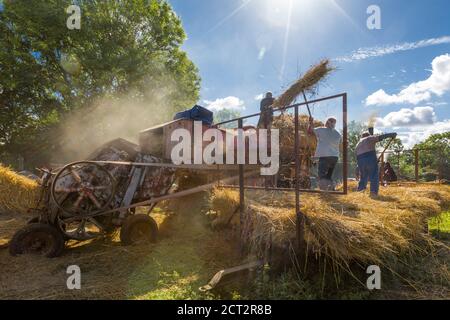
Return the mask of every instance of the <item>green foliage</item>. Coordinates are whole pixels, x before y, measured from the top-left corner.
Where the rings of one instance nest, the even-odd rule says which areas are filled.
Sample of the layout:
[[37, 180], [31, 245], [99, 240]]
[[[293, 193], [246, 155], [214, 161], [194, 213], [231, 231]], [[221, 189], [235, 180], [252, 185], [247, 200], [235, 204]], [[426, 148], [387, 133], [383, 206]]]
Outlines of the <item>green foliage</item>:
[[414, 150], [419, 150], [418, 169], [419, 179], [425, 181], [433, 181], [439, 178], [440, 174], [442, 179], [450, 179], [450, 165], [449, 161], [450, 157], [450, 132], [446, 132], [444, 133], [432, 135], [421, 143], [415, 145], [412, 150], [404, 151], [401, 148], [400, 152], [390, 155], [389, 160], [393, 166], [397, 168], [400, 167], [401, 176], [411, 179], [415, 179], [415, 157]]
[[418, 149], [430, 149], [428, 150], [419, 151], [419, 166], [429, 172], [433, 170], [436, 175], [438, 171], [441, 171], [442, 177], [444, 179], [450, 180], [450, 132], [443, 133], [437, 134], [432, 135], [424, 141], [418, 144], [413, 148]]
[[[75, 2], [81, 9], [81, 30], [70, 30], [65, 26], [69, 15], [65, 9], [74, 2], [69, 0], [10, 0], [4, 2], [4, 7], [0, 14], [0, 111], [0, 153], [19, 153], [29, 157], [57, 147], [57, 141], [49, 138], [48, 132], [76, 110], [86, 110], [100, 98], [118, 99], [125, 95], [133, 102], [142, 103], [164, 97], [164, 107], [171, 109], [162, 111], [167, 115], [191, 105], [198, 99], [200, 81], [196, 67], [180, 48], [186, 37], [180, 20], [165, 0], [106, 1], [96, 0], [80, 0]], [[99, 129], [103, 124], [101, 119], [97, 119]]]
[[347, 127], [348, 137], [348, 157], [349, 161], [356, 161], [356, 157], [355, 153], [356, 149], [356, 146], [361, 136], [364, 131], [367, 131], [367, 126], [359, 122], [353, 120], [349, 123]]
[[[224, 109], [214, 112], [214, 123], [218, 123], [223, 122], [237, 118], [241, 117], [241, 114], [239, 110], [229, 109]], [[236, 128], [238, 124], [236, 123], [238, 122], [234, 122], [223, 125], [223, 127], [228, 128]]]
[[436, 234], [440, 238], [444, 237], [448, 239], [449, 237], [450, 239], [450, 211], [449, 211], [441, 213], [439, 216], [430, 219], [428, 223], [429, 230], [432, 234]]

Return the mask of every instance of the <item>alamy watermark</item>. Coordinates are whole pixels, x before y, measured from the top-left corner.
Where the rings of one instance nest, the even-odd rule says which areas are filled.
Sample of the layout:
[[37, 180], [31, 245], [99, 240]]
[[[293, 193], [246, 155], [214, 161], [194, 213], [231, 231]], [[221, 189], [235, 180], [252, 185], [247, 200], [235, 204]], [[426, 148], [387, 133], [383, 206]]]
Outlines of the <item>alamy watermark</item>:
[[71, 5], [66, 8], [66, 13], [71, 15], [67, 18], [66, 23], [66, 25], [69, 30], [73, 30], [75, 29], [80, 30], [81, 28], [81, 10], [79, 6], [77, 5]]
[[77, 265], [71, 265], [67, 267], [66, 273], [70, 275], [67, 279], [66, 281], [66, 285], [69, 290], [73, 290], [75, 289], [80, 290], [81, 288], [81, 270], [79, 266]]
[[[260, 168], [261, 175], [275, 175], [279, 169], [279, 129], [246, 129], [223, 130], [215, 128], [209, 128], [203, 132], [203, 126], [201, 121], [194, 121], [193, 137], [191, 131], [184, 128], [179, 128], [174, 130], [171, 135], [171, 141], [176, 142], [171, 151], [171, 159], [173, 163], [177, 165], [184, 164], [226, 164], [230, 165], [237, 164], [259, 164], [265, 167]], [[206, 146], [204, 142], [210, 142]]]
[[379, 266], [375, 265], [372, 265], [367, 268], [366, 273], [370, 275], [366, 281], [366, 285], [369, 290], [372, 290], [377, 289], [377, 290], [381, 289], [381, 271]]
[[377, 5], [370, 5], [367, 9], [366, 11], [369, 16], [366, 21], [366, 25], [369, 30], [380, 30], [381, 28], [381, 10], [379, 6]]

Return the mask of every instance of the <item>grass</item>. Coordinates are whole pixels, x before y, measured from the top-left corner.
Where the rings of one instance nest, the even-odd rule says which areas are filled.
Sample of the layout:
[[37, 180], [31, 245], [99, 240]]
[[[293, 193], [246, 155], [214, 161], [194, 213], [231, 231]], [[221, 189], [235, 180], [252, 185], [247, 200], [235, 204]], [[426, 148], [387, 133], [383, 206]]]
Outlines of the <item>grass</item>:
[[450, 240], [450, 211], [447, 211], [442, 213], [438, 216], [430, 219], [428, 223], [429, 232], [434, 236], [440, 239], [443, 239]]

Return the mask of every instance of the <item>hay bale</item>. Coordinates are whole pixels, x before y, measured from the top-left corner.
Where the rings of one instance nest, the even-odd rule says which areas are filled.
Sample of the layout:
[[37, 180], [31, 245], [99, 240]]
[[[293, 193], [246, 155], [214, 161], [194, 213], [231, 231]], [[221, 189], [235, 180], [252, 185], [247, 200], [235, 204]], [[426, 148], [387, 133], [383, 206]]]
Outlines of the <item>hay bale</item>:
[[[365, 265], [374, 263], [392, 269], [400, 257], [417, 252], [427, 252], [433, 246], [433, 240], [424, 230], [429, 218], [435, 216], [448, 209], [448, 203], [436, 199], [450, 199], [450, 186], [427, 185], [419, 188], [403, 187], [389, 187], [389, 196], [382, 196], [372, 199], [365, 193], [354, 192], [344, 196], [304, 194], [301, 200], [301, 210], [306, 217], [305, 234], [306, 249], [310, 255], [329, 258], [337, 267], [348, 268], [353, 261]], [[269, 248], [284, 248], [295, 242], [296, 234], [295, 198], [293, 193], [278, 192], [246, 191], [246, 208], [245, 235], [252, 252], [263, 258]], [[237, 191], [228, 190], [226, 194], [233, 198], [237, 196]], [[426, 196], [433, 193], [435, 199]]]
[[217, 228], [226, 226], [229, 224], [235, 225], [238, 220], [236, 213], [239, 207], [239, 193], [234, 190], [229, 189], [225, 189], [215, 188], [211, 194], [210, 199], [210, 207], [214, 209], [213, 215], [215, 219], [211, 222], [212, 228]]
[[[290, 114], [282, 114], [274, 118], [272, 126], [279, 130], [280, 139], [284, 142], [280, 146], [280, 159], [282, 163], [289, 163], [294, 161], [295, 131], [295, 125], [294, 116]], [[309, 124], [309, 117], [306, 115], [299, 115], [299, 147], [301, 156], [308, 157], [312, 157], [314, 154], [317, 147], [317, 137], [312, 133], [308, 132]], [[313, 124], [314, 128], [323, 126], [322, 121], [314, 120]]]
[[[314, 156], [317, 146], [317, 139], [314, 133], [307, 131], [310, 125], [309, 120], [309, 116], [303, 115], [299, 115], [299, 139], [300, 173], [299, 183], [301, 188], [310, 189], [310, 169], [312, 165], [312, 157]], [[282, 165], [292, 164], [295, 160], [295, 120], [293, 115], [289, 114], [282, 114], [275, 117], [274, 116], [273, 127], [279, 130], [280, 138], [283, 142], [280, 146], [280, 161]], [[294, 168], [285, 166], [282, 166], [279, 171], [279, 175], [289, 179], [293, 178], [294, 172]], [[312, 126], [317, 127], [323, 126], [323, 123], [315, 119]]]
[[276, 99], [273, 105], [274, 108], [283, 108], [289, 106], [296, 98], [300, 94], [304, 92], [312, 94], [315, 94], [317, 85], [327, 77], [335, 69], [330, 63], [329, 59], [325, 59], [313, 66], [300, 78], [293, 84], [280, 96]]
[[31, 208], [35, 208], [37, 204], [40, 192], [39, 184], [33, 180], [18, 174], [12, 170], [6, 167], [0, 165], [0, 211], [9, 212], [26, 213]]

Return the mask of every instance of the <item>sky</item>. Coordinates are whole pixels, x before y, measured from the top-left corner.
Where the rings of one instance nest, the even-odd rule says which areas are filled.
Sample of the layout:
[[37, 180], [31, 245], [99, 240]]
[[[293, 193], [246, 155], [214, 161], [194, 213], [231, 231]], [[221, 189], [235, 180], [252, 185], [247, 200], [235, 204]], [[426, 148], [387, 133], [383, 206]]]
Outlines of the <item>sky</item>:
[[[214, 111], [226, 108], [237, 109], [244, 115], [259, 112], [259, 97], [268, 90], [278, 96], [307, 69], [324, 58], [329, 58], [337, 69], [319, 88], [318, 97], [347, 92], [349, 105], [348, 119], [364, 122], [374, 118], [377, 130], [384, 132], [397, 132], [405, 145], [409, 147], [435, 133], [450, 131], [450, 1], [445, 0], [273, 0], [168, 0], [181, 20], [187, 35], [183, 48], [199, 69], [202, 80], [201, 97], [198, 103]], [[331, 111], [314, 109], [313, 116], [320, 118], [332, 115], [341, 117], [337, 100]], [[374, 20], [377, 16], [371, 5], [379, 7], [379, 20]]]

